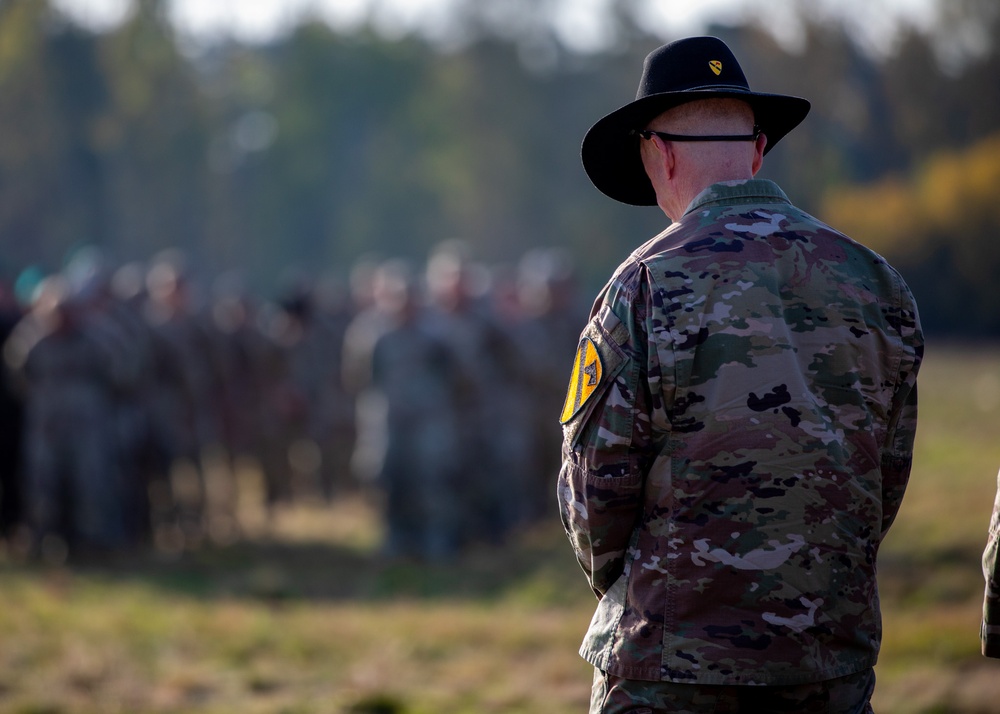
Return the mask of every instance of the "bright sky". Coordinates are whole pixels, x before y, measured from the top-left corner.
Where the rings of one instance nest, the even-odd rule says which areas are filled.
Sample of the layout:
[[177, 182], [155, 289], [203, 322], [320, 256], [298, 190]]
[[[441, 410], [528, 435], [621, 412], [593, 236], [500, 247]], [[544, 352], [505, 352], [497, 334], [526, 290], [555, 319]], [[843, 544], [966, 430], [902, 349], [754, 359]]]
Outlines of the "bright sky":
[[[225, 36], [254, 41], [267, 39], [289, 27], [304, 13], [316, 14], [339, 28], [356, 26], [369, 14], [378, 27], [390, 35], [416, 30], [436, 39], [447, 39], [449, 10], [457, 0], [167, 0], [175, 26], [189, 39], [196, 40]], [[793, 49], [799, 34], [791, 8], [802, 3], [798, 0], [641, 0], [642, 20], [654, 32], [669, 37], [698, 32], [705, 22], [765, 18], [779, 39]], [[935, 0], [808, 0], [814, 12], [843, 18], [864, 43], [876, 49], [890, 45], [900, 22], [926, 27], [933, 23]], [[559, 38], [569, 46], [582, 51], [598, 49], [609, 42], [606, 10], [613, 0], [548, 0], [549, 13]], [[117, 23], [130, 6], [130, 0], [52, 0], [55, 4], [86, 24], [99, 29]], [[497, 8], [517, 6], [518, 2], [485, 0]]]

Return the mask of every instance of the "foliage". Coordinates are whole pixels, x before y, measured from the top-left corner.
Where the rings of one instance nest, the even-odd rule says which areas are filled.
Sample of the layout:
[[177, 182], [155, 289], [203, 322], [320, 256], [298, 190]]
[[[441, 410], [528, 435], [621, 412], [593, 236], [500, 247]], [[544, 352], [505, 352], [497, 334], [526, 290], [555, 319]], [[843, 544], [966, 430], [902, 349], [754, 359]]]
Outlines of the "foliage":
[[854, 237], [884, 253], [906, 275], [919, 303], [926, 328], [940, 333], [955, 332], [995, 335], [1000, 331], [1000, 314], [996, 309], [994, 279], [1000, 272], [1000, 246], [995, 238], [1000, 232], [1000, 216], [996, 209], [996, 194], [1000, 179], [1000, 134], [996, 134], [959, 153], [944, 152], [931, 156], [921, 168], [906, 180], [895, 175], [869, 186], [839, 188], [831, 191], [821, 212], [825, 218]]
[[[666, 225], [660, 211], [619, 206], [593, 190], [579, 164], [579, 142], [592, 121], [632, 98], [642, 58], [663, 39], [640, 29], [629, 2], [612, 3], [615, 45], [593, 54], [579, 54], [562, 45], [550, 23], [558, 2], [455, 3], [455, 42], [431, 42], [418, 36], [382, 36], [373, 24], [344, 33], [311, 19], [267, 45], [222, 43], [195, 51], [181, 43], [164, 17], [163, 0], [138, 0], [124, 23], [98, 34], [62, 18], [47, 0], [19, 0], [0, 4], [0, 276], [10, 280], [30, 264], [54, 271], [81, 243], [101, 246], [114, 261], [143, 260], [169, 245], [183, 248], [207, 277], [231, 268], [243, 269], [257, 291], [273, 291], [285, 266], [344, 275], [358, 257], [371, 252], [420, 260], [441, 239], [464, 237], [488, 263], [511, 263], [538, 245], [562, 245], [577, 255], [582, 282], [593, 291], [632, 249]], [[766, 160], [763, 175], [778, 180], [798, 204], [816, 213], [830, 189], [900, 176], [901, 186], [930, 152], [962, 151], [1000, 129], [1000, 90], [993, 76], [998, 48], [990, 41], [961, 61], [941, 64], [941, 39], [910, 30], [890, 54], [871, 56], [844, 29], [796, 3], [806, 33], [801, 49], [789, 50], [758, 25], [709, 28], [733, 46], [756, 89], [808, 96], [813, 114]], [[987, 0], [948, 3], [944, 28], [996, 38], [1000, 15]], [[992, 331], [1000, 307], [988, 300], [977, 317], [959, 311], [948, 323], [958, 331]], [[948, 284], [940, 290], [964, 296], [965, 287]]]

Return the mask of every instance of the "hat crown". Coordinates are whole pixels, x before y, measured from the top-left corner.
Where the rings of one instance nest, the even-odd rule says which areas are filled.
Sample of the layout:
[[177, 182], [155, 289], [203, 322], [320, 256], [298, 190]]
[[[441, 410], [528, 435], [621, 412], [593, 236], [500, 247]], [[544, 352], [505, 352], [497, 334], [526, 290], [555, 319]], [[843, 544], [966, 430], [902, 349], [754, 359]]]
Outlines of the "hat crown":
[[721, 89], [750, 92], [749, 83], [735, 56], [725, 43], [714, 37], [695, 37], [678, 40], [663, 46], [647, 55], [635, 99], [663, 93]]

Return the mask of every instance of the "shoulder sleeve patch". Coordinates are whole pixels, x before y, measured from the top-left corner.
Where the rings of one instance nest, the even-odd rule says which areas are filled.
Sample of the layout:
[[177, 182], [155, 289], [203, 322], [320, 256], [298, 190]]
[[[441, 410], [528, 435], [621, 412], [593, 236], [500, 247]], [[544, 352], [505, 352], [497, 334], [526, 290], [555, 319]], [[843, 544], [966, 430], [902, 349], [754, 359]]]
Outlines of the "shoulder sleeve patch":
[[565, 402], [560, 417], [560, 423], [565, 424], [578, 412], [597, 391], [603, 376], [603, 366], [599, 351], [591, 338], [583, 337], [579, 344], [569, 383]]

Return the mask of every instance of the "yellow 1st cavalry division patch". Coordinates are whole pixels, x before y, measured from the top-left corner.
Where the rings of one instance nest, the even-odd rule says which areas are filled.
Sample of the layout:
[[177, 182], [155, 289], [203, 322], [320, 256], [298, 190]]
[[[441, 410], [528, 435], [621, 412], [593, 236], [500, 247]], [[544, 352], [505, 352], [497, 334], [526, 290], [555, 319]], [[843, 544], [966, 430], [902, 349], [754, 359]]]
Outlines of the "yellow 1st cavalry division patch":
[[596, 391], [600, 384], [603, 372], [603, 367], [597, 347], [590, 338], [584, 337], [580, 342], [570, 379], [565, 402], [559, 422], [565, 424], [578, 412]]

